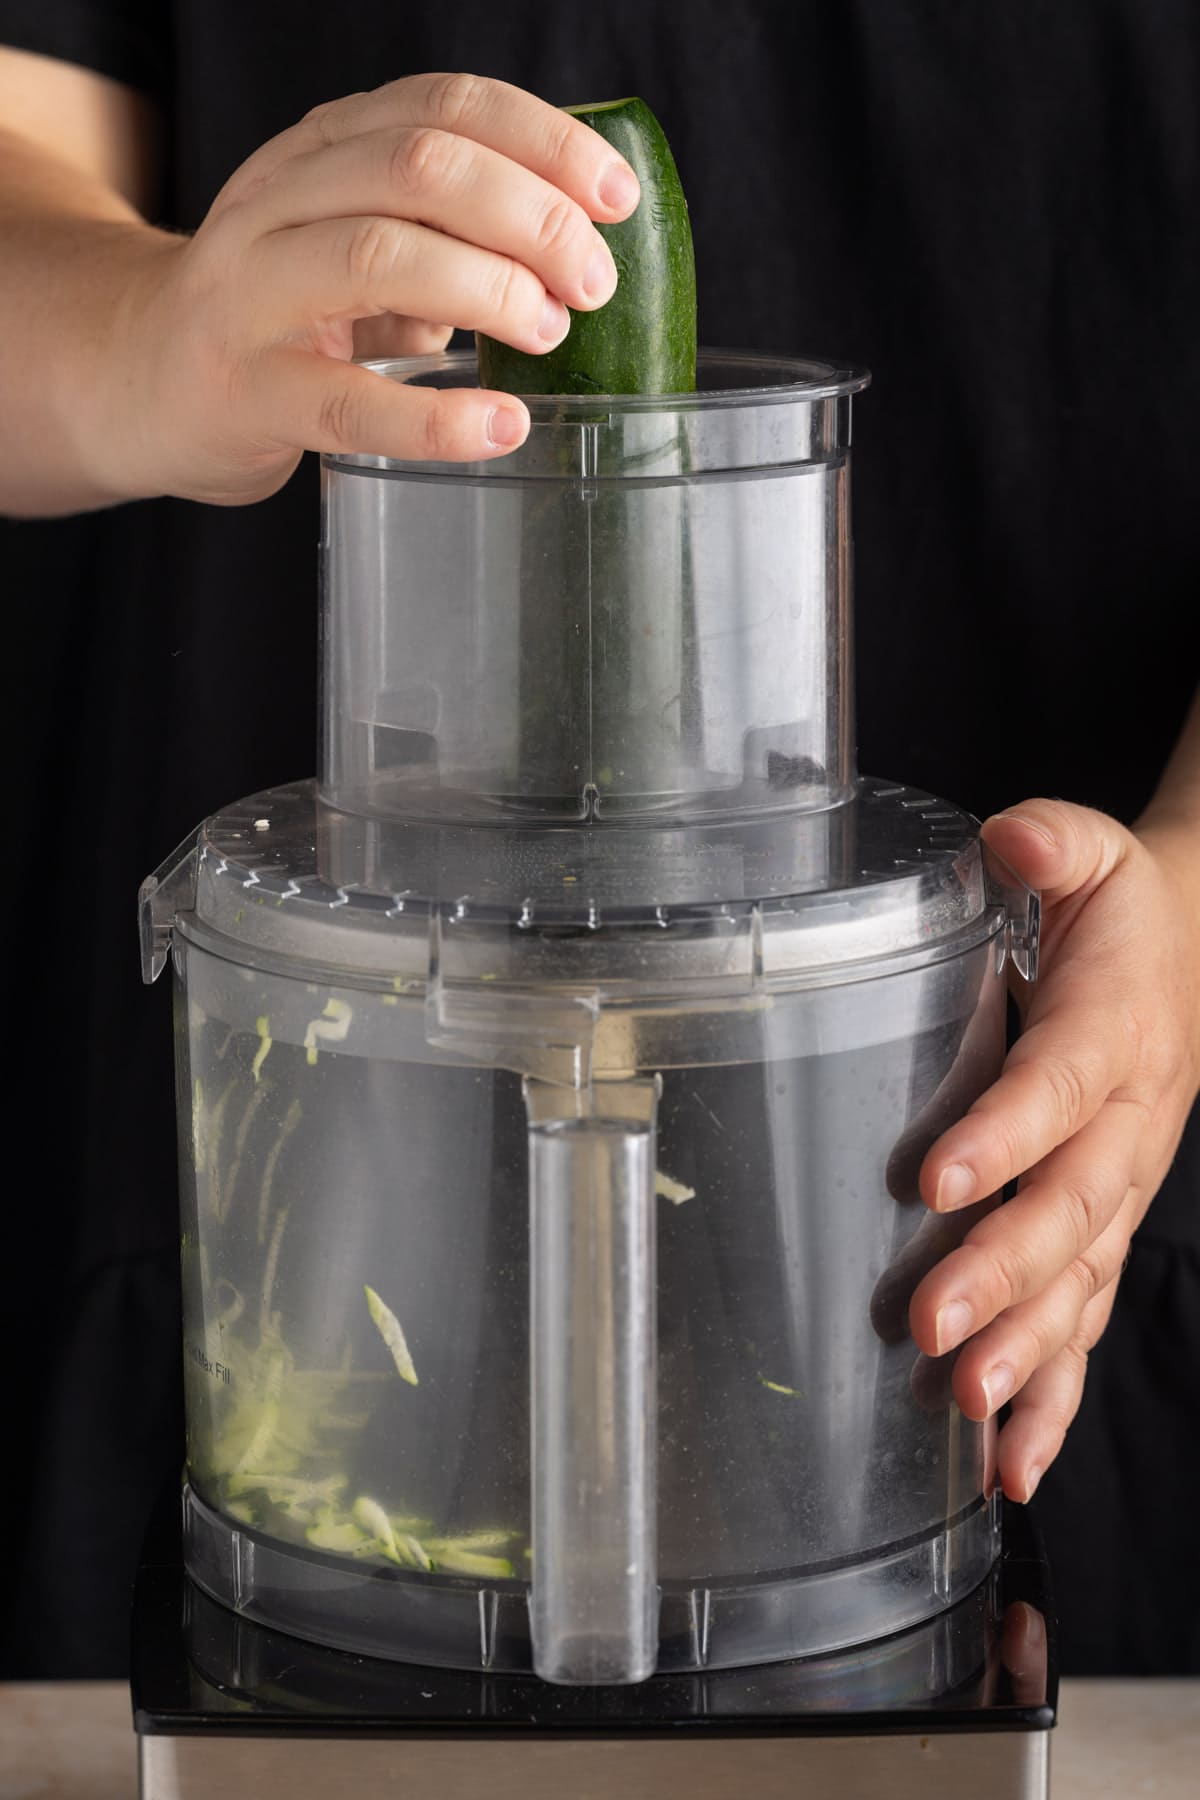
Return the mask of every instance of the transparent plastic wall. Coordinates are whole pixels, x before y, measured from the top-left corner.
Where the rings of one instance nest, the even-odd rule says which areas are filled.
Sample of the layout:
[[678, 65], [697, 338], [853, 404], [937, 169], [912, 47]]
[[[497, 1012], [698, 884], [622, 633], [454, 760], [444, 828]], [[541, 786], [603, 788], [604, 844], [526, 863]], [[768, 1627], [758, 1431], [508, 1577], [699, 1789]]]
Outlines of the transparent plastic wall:
[[[552, 1680], [614, 1680], [817, 1653], [901, 1630], [960, 1598], [985, 1576], [996, 1550], [987, 1500], [992, 1429], [963, 1418], [949, 1391], [953, 1360], [921, 1356], [907, 1331], [907, 1301], [922, 1273], [978, 1220], [986, 1206], [934, 1220], [918, 1200], [915, 1174], [931, 1139], [995, 1077], [1003, 1052], [1003, 939], [886, 977], [772, 993], [770, 1005], [709, 1010], [699, 1044], [692, 1011], [658, 1005], [600, 1020], [637, 1066], [657, 1068], [641, 1121], [566, 1122], [544, 1114], [553, 1090], [430, 1046], [426, 997], [244, 967], [180, 936], [176, 949], [188, 1441], [187, 1564], [195, 1581], [246, 1616], [353, 1651], [458, 1667], [537, 1668]], [[616, 1579], [597, 1586], [614, 1542], [634, 1544]], [[557, 1525], [571, 1517], [589, 1554], [568, 1554]], [[649, 1380], [643, 1412], [626, 1403]], [[625, 1297], [630, 1266], [645, 1277]]]
[[[518, 453], [479, 465], [407, 464], [365, 457], [325, 458], [323, 522], [323, 725], [320, 787], [325, 798], [353, 812], [451, 821], [498, 817], [702, 817], [837, 805], [854, 781], [848, 472], [850, 397], [864, 379], [821, 365], [715, 353], [701, 355], [699, 393], [684, 396], [548, 398], [531, 401], [532, 432]], [[475, 383], [473, 358], [451, 355], [375, 365], [381, 378], [438, 385]]]

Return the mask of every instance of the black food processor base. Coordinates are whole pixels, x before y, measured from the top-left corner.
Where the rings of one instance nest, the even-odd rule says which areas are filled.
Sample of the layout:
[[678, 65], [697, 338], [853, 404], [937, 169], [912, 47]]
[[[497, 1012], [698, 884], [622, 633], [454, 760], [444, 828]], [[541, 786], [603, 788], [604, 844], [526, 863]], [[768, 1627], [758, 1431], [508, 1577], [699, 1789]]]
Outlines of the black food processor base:
[[344, 1800], [347, 1794], [501, 1800], [648, 1800], [669, 1794], [796, 1800], [800, 1794], [850, 1800], [971, 1795], [972, 1800], [1038, 1800], [1048, 1794], [1049, 1741], [1057, 1695], [1056, 1636], [1044, 1553], [1028, 1511], [1005, 1504], [1002, 1557], [986, 1582], [957, 1606], [919, 1627], [833, 1656], [692, 1675], [658, 1677], [634, 1687], [559, 1688], [518, 1675], [456, 1672], [374, 1660], [316, 1646], [246, 1621], [210, 1600], [189, 1582], [182, 1567], [176, 1498], [151, 1527], [134, 1597], [132, 1693], [142, 1800]]

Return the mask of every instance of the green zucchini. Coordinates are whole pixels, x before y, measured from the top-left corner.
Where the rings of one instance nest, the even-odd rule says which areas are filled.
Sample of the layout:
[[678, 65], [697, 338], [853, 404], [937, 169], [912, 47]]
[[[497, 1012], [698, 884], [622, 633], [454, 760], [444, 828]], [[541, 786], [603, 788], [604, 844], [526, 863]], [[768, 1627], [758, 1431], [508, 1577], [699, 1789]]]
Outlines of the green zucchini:
[[322, 1521], [308, 1528], [305, 1535], [308, 1543], [315, 1548], [337, 1554], [353, 1554], [364, 1545], [372, 1541], [359, 1526], [351, 1521], [338, 1522]]
[[373, 1288], [368, 1285], [364, 1289], [369, 1313], [392, 1357], [398, 1372], [403, 1380], [414, 1386], [418, 1385], [418, 1377], [403, 1330], [396, 1316]]
[[629, 98], [603, 104], [564, 108], [600, 134], [635, 170], [642, 188], [640, 203], [628, 221], [596, 227], [609, 244], [619, 275], [614, 297], [594, 312], [571, 312], [571, 328], [563, 342], [545, 355], [529, 355], [479, 333], [476, 338], [481, 386], [519, 394], [626, 394], [690, 392], [695, 390], [697, 329], [695, 264], [687, 204], [672, 155], [658, 120], [641, 99]]

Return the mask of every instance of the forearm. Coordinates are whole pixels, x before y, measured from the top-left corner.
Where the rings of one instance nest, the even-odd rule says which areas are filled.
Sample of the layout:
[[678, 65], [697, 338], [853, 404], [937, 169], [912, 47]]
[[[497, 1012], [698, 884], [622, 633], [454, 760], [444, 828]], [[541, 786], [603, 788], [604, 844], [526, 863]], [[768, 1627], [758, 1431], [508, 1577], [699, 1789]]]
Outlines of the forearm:
[[1151, 801], [1133, 827], [1137, 837], [1168, 854], [1191, 887], [1197, 928], [1200, 932], [1200, 692], [1199, 688], [1178, 741], [1169, 759]]
[[1177, 986], [1190, 996], [1186, 1008], [1192, 1021], [1194, 1076], [1191, 1091], [1193, 1099], [1200, 1079], [1200, 692], [1199, 688], [1182, 732], [1149, 805], [1133, 826], [1134, 835], [1149, 851], [1173, 887], [1179, 916], [1179, 943], [1188, 949], [1173, 966]]
[[1180, 827], [1192, 826], [1200, 835], [1200, 689], [1198, 689], [1178, 742], [1166, 766], [1153, 798], [1138, 822], [1138, 830], [1143, 824], [1176, 822]]
[[100, 507], [138, 494], [125, 475], [125, 445], [138, 429], [137, 411], [128, 384], [129, 339], [136, 326], [137, 297], [149, 270], [180, 241], [148, 225], [132, 205], [115, 190], [15, 133], [0, 130], [0, 512], [21, 516], [57, 515]]

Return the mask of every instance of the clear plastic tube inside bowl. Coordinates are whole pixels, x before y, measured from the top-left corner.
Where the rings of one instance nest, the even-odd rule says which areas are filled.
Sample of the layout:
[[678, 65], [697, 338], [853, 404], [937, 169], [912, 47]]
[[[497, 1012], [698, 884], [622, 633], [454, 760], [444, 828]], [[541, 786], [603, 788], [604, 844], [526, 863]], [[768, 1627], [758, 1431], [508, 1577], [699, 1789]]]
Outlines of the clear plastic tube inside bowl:
[[[695, 395], [534, 398], [530, 438], [515, 454], [475, 466], [411, 464], [366, 457], [325, 458], [323, 515], [324, 721], [321, 778], [324, 798], [352, 812], [438, 820], [656, 818], [677, 822], [838, 804], [853, 788], [848, 462], [850, 397], [865, 379], [824, 365], [704, 352]], [[474, 385], [474, 358], [460, 354], [374, 365], [381, 380]]]

